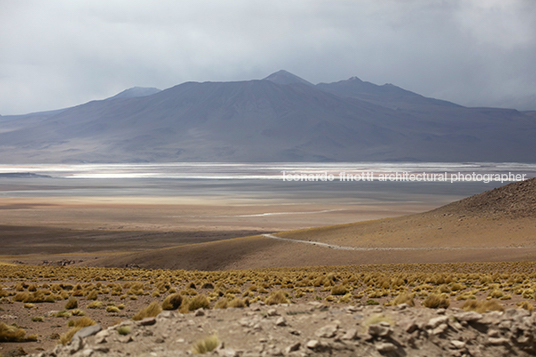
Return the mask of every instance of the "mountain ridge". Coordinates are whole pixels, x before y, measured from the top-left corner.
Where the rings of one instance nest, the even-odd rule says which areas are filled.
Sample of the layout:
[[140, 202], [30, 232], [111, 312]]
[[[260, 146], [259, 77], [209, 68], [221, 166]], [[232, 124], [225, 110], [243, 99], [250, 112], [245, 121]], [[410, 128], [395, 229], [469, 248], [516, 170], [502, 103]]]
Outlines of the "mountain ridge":
[[513, 161], [536, 162], [536, 146], [531, 139], [536, 132], [536, 121], [532, 115], [512, 110], [489, 108], [468, 108], [452, 103], [422, 96], [392, 85], [380, 86], [354, 78], [343, 81], [314, 85], [282, 69], [261, 80], [226, 82], [186, 82], [161, 91], [154, 89], [140, 91], [149, 94], [140, 96], [126, 90], [113, 97], [90, 102], [37, 117], [23, 116], [9, 120], [11, 126], [0, 120], [0, 161], [6, 163], [33, 162], [152, 162], [177, 161], [479, 161]]

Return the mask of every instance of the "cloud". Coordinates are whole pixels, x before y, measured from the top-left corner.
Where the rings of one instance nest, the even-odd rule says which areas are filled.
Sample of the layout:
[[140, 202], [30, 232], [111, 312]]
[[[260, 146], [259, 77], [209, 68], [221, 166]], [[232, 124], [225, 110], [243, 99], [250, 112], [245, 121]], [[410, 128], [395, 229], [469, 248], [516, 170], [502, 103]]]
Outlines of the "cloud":
[[264, 77], [278, 69], [286, 69], [314, 83], [335, 81], [355, 76], [377, 84], [392, 83], [421, 94], [473, 105], [523, 105], [524, 98], [536, 95], [536, 23], [536, 2], [529, 0], [465, 0], [451, 1], [429, 0], [336, 0], [234, 0], [230, 1], [202, 0], [161, 0], [154, 2], [137, 0], [23, 1], [7, 0], [0, 3], [0, 114], [11, 114], [60, 108], [110, 96], [128, 87], [143, 86], [166, 88], [189, 80], [198, 81], [243, 80]]

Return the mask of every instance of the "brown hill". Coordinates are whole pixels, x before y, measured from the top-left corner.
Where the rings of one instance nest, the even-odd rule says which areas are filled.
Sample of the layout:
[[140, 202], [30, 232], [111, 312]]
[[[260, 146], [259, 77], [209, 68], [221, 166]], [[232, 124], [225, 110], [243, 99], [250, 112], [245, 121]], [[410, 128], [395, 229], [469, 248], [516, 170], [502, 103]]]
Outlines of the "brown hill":
[[536, 177], [525, 181], [516, 182], [481, 193], [452, 203], [435, 210], [437, 212], [450, 212], [460, 214], [483, 216], [497, 216], [513, 218], [536, 217]]
[[[288, 240], [277, 240], [262, 236], [247, 237], [122, 255], [92, 261], [90, 265], [125, 267], [133, 264], [145, 268], [216, 270], [236, 269], [356, 264], [460, 262], [493, 261], [516, 261], [536, 259], [536, 218], [534, 214], [536, 191], [536, 178], [526, 181], [511, 184], [420, 214], [363, 222], [283, 232], [275, 235]], [[310, 244], [317, 242], [333, 245], [330, 247]]]

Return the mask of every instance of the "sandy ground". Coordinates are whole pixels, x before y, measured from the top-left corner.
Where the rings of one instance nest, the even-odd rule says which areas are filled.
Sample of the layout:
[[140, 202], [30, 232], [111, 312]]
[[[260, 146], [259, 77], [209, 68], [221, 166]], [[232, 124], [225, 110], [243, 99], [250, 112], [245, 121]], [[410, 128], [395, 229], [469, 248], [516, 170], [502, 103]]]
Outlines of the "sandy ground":
[[38, 264], [45, 260], [54, 261], [69, 259], [86, 261], [110, 253], [126, 252], [185, 245], [287, 230], [367, 220], [382, 217], [398, 216], [431, 208], [430, 204], [366, 205], [362, 206], [327, 204], [274, 204], [259, 202], [240, 202], [229, 200], [201, 198], [195, 200], [159, 197], [36, 197], [32, 198], [0, 198], [0, 260], [8, 262], [14, 261]]

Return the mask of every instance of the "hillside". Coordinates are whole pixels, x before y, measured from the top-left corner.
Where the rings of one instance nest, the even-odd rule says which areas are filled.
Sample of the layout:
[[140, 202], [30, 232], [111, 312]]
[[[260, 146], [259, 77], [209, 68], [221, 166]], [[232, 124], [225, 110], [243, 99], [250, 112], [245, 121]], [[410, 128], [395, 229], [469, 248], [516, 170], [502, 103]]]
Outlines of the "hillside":
[[133, 88], [105, 100], [96, 101], [57, 111], [20, 116], [3, 117], [0, 123], [0, 163], [136, 162], [219, 161], [229, 162], [280, 161], [499, 161], [536, 162], [536, 122], [532, 114], [514, 110], [487, 108], [467, 108], [448, 102], [422, 96], [392, 85], [377, 85], [354, 78], [329, 84], [314, 85], [286, 71], [279, 71], [263, 79], [235, 82], [187, 82], [162, 91], [149, 88]]
[[472, 196], [445, 206], [437, 210], [439, 212], [450, 212], [458, 214], [477, 216], [506, 217], [517, 219], [522, 218], [536, 218], [536, 179], [533, 178], [528, 180], [514, 183]]
[[[536, 218], [533, 213], [536, 193], [536, 178], [527, 181], [514, 183], [420, 214], [340, 225], [283, 232], [275, 235], [286, 240], [272, 239], [267, 235], [233, 239], [115, 256], [92, 261], [88, 264], [95, 266], [122, 267], [132, 265], [150, 268], [217, 270], [281, 267], [316, 266], [347, 264], [411, 263], [502, 261], [514, 261], [533, 260], [536, 255]], [[312, 241], [334, 245], [330, 247], [311, 244]]]

